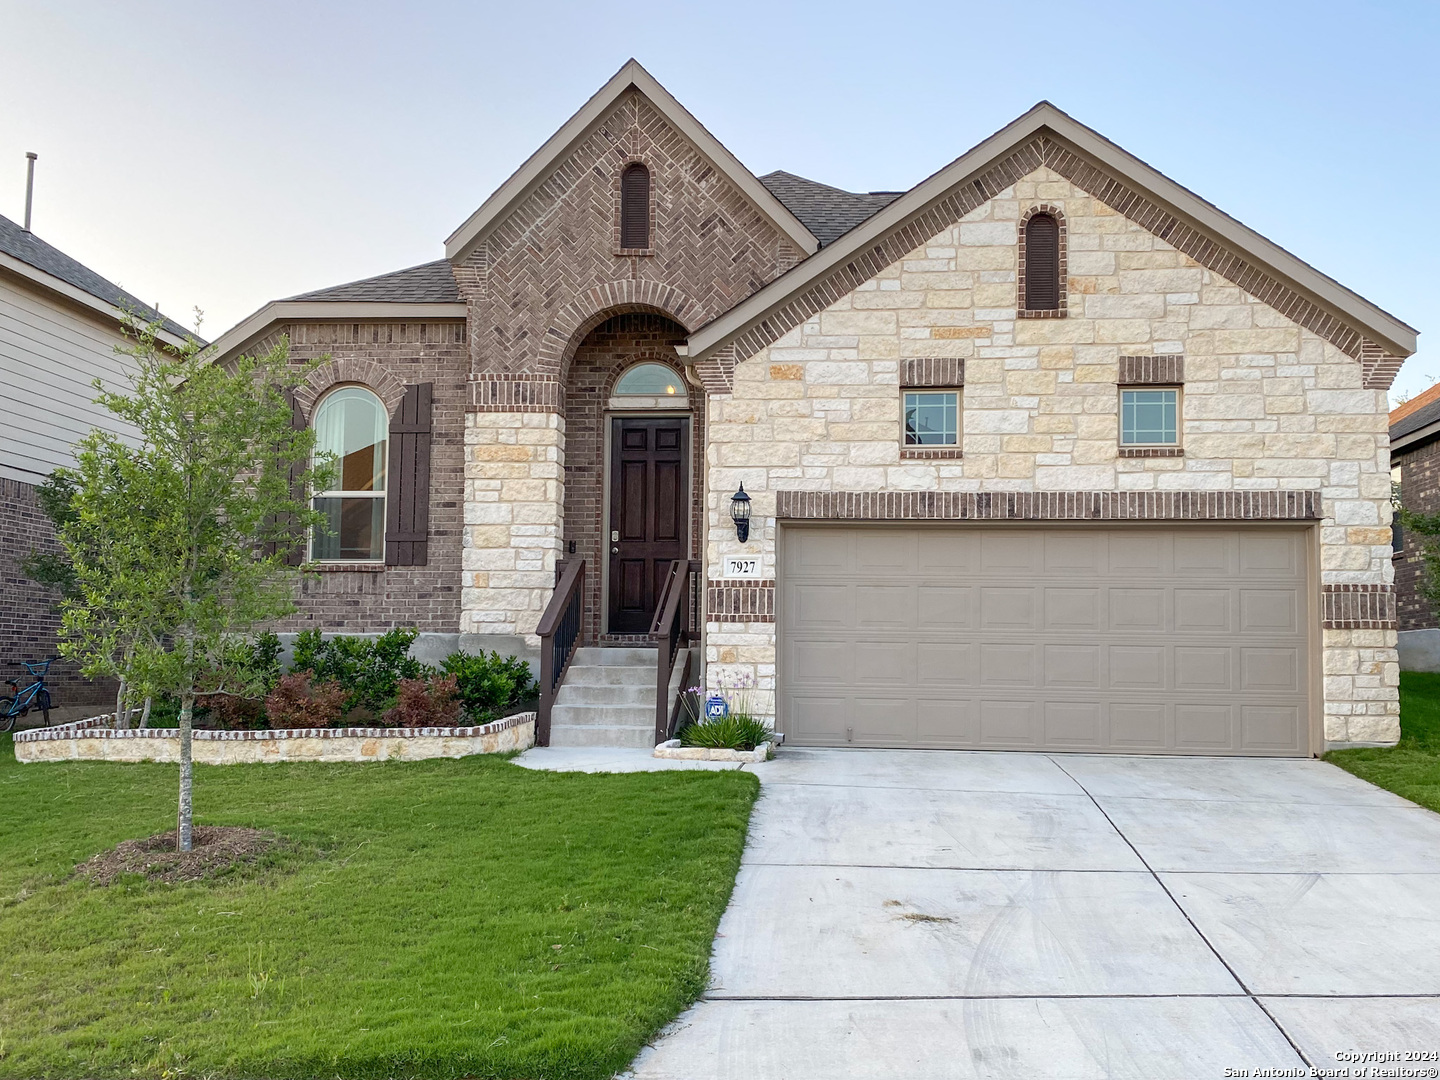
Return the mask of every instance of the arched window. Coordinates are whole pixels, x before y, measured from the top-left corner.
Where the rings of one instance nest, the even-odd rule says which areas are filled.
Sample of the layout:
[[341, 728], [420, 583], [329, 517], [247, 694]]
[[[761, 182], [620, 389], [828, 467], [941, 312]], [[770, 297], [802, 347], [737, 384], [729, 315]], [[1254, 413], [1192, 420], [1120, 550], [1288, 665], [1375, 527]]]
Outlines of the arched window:
[[649, 249], [650, 242], [650, 173], [644, 164], [634, 163], [625, 168], [621, 178], [620, 243], [621, 249]]
[[359, 386], [346, 386], [326, 395], [315, 412], [316, 458], [321, 466], [329, 465], [328, 489], [315, 493], [314, 508], [326, 516], [327, 524], [314, 530], [310, 557], [317, 561], [380, 561], [383, 557], [386, 510], [388, 414], [377, 395]]
[[1031, 214], [1024, 226], [1024, 294], [1022, 308], [1028, 311], [1057, 311], [1061, 309], [1061, 263], [1060, 224], [1055, 215], [1042, 211]]
[[631, 368], [620, 378], [614, 390], [614, 396], [671, 397], [685, 397], [684, 383], [676, 372], [666, 365], [652, 362], [639, 364]]

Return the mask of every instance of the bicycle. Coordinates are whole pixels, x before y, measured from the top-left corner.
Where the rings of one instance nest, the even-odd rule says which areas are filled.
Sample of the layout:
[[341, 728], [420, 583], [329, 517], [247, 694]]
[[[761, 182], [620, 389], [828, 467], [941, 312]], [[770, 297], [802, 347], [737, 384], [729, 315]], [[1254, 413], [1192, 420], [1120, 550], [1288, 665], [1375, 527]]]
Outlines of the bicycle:
[[3, 680], [11, 689], [11, 695], [0, 695], [0, 732], [11, 731], [17, 718], [25, 716], [33, 709], [38, 709], [42, 712], [45, 724], [49, 726], [50, 718], [51, 698], [44, 681], [54, 657], [37, 663], [22, 662], [36, 681], [21, 689], [16, 679]]

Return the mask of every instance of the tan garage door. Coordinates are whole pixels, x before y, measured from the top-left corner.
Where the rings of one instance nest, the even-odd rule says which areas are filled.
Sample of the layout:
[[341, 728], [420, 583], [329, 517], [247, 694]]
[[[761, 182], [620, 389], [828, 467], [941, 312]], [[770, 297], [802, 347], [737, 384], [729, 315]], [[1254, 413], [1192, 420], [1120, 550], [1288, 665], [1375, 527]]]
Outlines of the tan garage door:
[[1308, 753], [1309, 617], [1306, 532], [1294, 528], [1209, 526], [1156, 527], [1138, 524], [1115, 528], [968, 526], [786, 527], [781, 535], [779, 725], [794, 745], [832, 746], [1052, 749], [1095, 752], [1302, 755]]

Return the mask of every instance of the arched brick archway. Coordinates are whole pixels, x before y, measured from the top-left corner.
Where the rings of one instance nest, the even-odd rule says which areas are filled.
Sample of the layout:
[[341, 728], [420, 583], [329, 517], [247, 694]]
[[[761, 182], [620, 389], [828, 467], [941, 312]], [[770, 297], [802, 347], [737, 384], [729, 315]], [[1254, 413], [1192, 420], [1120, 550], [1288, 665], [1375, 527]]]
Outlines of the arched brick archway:
[[307, 422], [313, 421], [314, 408], [319, 399], [332, 387], [344, 384], [360, 384], [373, 391], [382, 401], [388, 414], [393, 417], [404, 396], [405, 388], [393, 374], [380, 364], [371, 361], [358, 359], [338, 359], [317, 367], [295, 391], [296, 402], [304, 412]]
[[[584, 330], [569, 349], [564, 368], [565, 455], [564, 460], [564, 559], [585, 558], [589, 567], [583, 636], [588, 643], [604, 639], [609, 544], [606, 517], [609, 470], [607, 432], [611, 425], [610, 396], [621, 372], [638, 363], [654, 360], [684, 371], [674, 347], [689, 335], [686, 326], [650, 306], [636, 304], [597, 313], [578, 325]], [[686, 414], [690, 421], [688, 499], [688, 558], [698, 558], [703, 494], [705, 395], [689, 384], [686, 404], [654, 411], [663, 415]]]
[[708, 320], [699, 303], [674, 287], [653, 282], [626, 279], [598, 285], [585, 291], [557, 312], [544, 333], [539, 350], [539, 372], [558, 375], [563, 383], [567, 381], [570, 362], [583, 341], [594, 329], [615, 316], [634, 313], [648, 313], [661, 316], [679, 325], [687, 334]]

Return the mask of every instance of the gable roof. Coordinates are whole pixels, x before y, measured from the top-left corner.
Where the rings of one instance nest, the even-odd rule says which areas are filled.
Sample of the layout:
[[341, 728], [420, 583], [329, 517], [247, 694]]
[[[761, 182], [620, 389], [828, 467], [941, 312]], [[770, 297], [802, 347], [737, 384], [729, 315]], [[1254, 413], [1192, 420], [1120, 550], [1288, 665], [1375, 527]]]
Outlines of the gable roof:
[[777, 170], [759, 178], [761, 183], [783, 203], [815, 236], [822, 246], [829, 244], [901, 196], [903, 192], [885, 192], [853, 193], [783, 171]]
[[109, 310], [104, 313], [113, 318], [120, 318], [126, 310], [149, 323], [161, 318], [163, 329], [182, 341], [195, 335], [97, 273], [44, 241], [12, 220], [0, 214], [0, 253], [43, 275], [40, 279], [31, 274], [24, 275], [42, 285], [48, 285], [44, 278], [55, 279], [90, 298], [101, 301]]
[[[1429, 438], [1440, 430], [1440, 386], [1439, 382], [1420, 394], [1399, 406], [1390, 413], [1389, 435], [1393, 450]], [[1437, 426], [1437, 431], [1427, 430]]]
[[457, 262], [487, 235], [488, 231], [503, 220], [509, 212], [545, 180], [570, 150], [632, 89], [637, 90], [723, 174], [725, 178], [750, 199], [805, 255], [813, 254], [819, 246], [816, 238], [786, 205], [773, 194], [636, 61], [632, 58], [506, 181], [446, 240], [446, 258]]
[[[1295, 292], [1318, 311], [1318, 320], [1355, 330], [1349, 337], [1369, 339], [1402, 357], [1414, 354], [1417, 331], [1216, 208], [1044, 100], [1036, 106], [821, 250], [691, 335], [687, 346], [690, 357], [700, 360], [748, 333], [747, 346], [773, 341], [806, 317], [801, 299], [834, 276], [871, 276], [868, 264], [878, 260], [880, 243], [916, 223], [926, 212], [967, 185], [966, 201], [982, 189], [987, 199], [1008, 184], [989, 191], [982, 174], [1038, 140], [1046, 140], [1095, 173], [1097, 181], [1118, 177], [1116, 199], [1132, 194], [1121, 187], [1138, 190], [1157, 211], [1155, 217], [1169, 216], [1217, 259], [1238, 252], [1236, 271], [1260, 268], [1270, 282]], [[1355, 355], [1361, 342], [1354, 340]]]
[[357, 301], [426, 303], [459, 302], [461, 298], [449, 260], [442, 259], [393, 272], [297, 295], [286, 299], [293, 301], [324, 301], [328, 302]]

